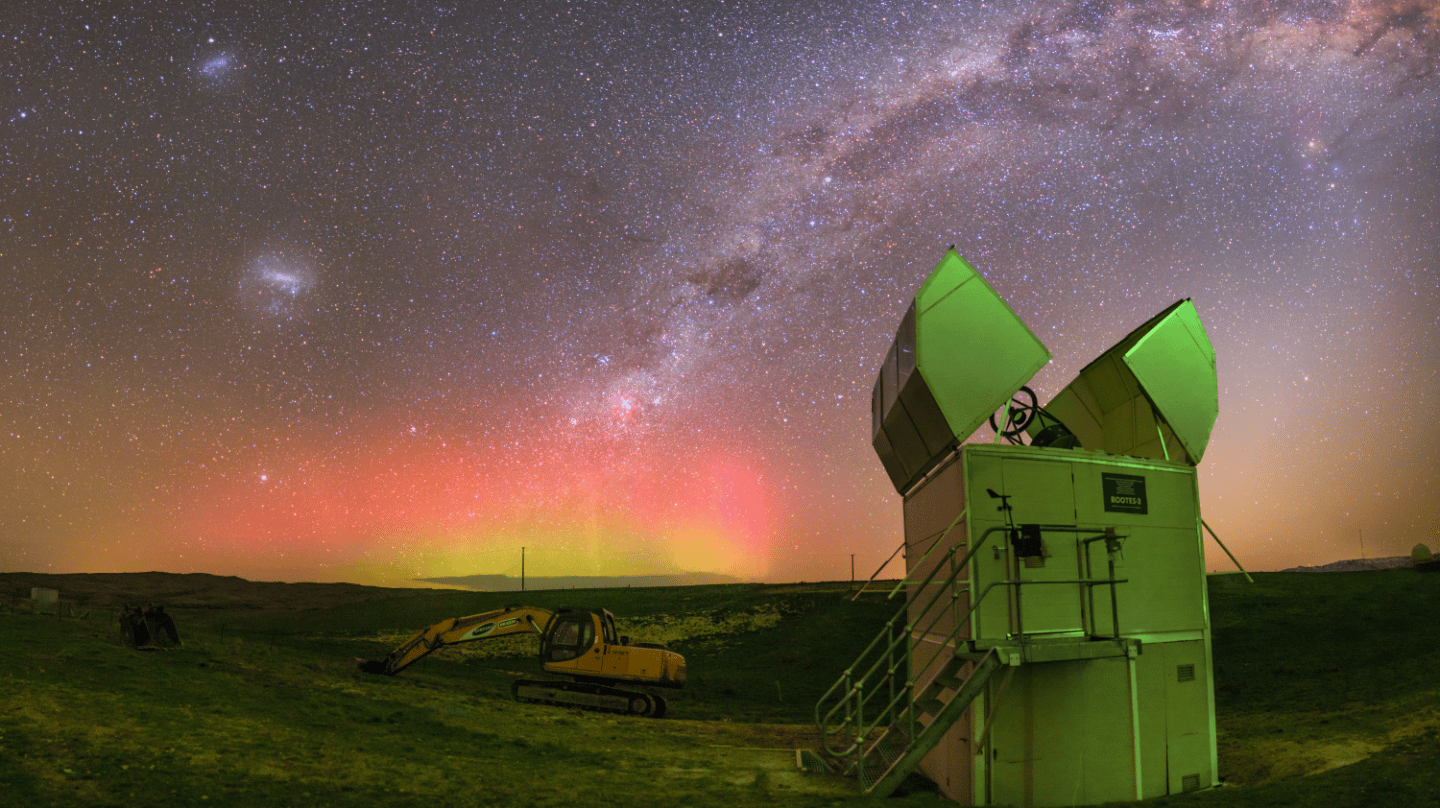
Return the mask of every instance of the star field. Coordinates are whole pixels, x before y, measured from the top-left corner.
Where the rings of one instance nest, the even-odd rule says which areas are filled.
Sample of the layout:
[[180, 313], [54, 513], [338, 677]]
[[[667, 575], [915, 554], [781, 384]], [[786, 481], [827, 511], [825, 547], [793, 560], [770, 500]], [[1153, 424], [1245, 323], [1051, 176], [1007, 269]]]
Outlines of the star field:
[[[1359, 556], [1400, 555], [1421, 540], [1440, 550], [1440, 358], [1440, 4], [1431, 2], [705, 3], [554, 2], [489, 6], [295, 2], [9, 3], [0, 12], [0, 261], [11, 280], [0, 314], [0, 568], [58, 572], [162, 570], [402, 585], [411, 578], [517, 571], [523, 545], [532, 576], [712, 571], [765, 580], [827, 580], [872, 571], [901, 540], [900, 505], [869, 445], [869, 387], [910, 297], [950, 243], [976, 267], [1056, 355], [1031, 384], [1045, 401], [1110, 344], [1178, 298], [1193, 298], [1218, 352], [1221, 413], [1199, 474], [1204, 517], [1250, 569], [1273, 569]], [[1210, 567], [1230, 567], [1212, 544]]]

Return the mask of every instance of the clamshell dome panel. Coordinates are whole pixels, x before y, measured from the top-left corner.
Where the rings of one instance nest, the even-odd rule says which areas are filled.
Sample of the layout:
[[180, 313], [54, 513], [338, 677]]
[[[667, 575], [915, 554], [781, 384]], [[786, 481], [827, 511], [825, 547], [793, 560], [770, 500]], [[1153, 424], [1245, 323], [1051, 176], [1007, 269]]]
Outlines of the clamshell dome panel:
[[1081, 448], [1146, 458], [1180, 460], [1196, 466], [1202, 458], [1219, 411], [1215, 353], [1191, 300], [1178, 301], [1132, 332], [1090, 364], [1044, 408], [1061, 421], [1079, 438]]
[[904, 491], [931, 469], [955, 445], [969, 436], [1052, 358], [1048, 350], [998, 294], [952, 247], [925, 281], [904, 317], [877, 379], [872, 396], [872, 443], [897, 491]]

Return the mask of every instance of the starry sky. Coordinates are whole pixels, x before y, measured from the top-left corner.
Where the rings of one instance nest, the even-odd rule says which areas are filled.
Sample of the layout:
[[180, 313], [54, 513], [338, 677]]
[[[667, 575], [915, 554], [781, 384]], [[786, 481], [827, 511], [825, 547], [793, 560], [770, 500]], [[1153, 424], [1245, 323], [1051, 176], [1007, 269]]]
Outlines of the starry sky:
[[[917, 286], [953, 243], [1056, 355], [1032, 382], [1044, 402], [1103, 350], [1176, 299], [1192, 297], [1217, 349], [1221, 412], [1199, 473], [1204, 516], [1248, 568], [1261, 571], [1440, 545], [1440, 3], [1355, 0], [870, 3], [778, 0], [471, 3], [10, 0], [0, 11], [0, 319], [0, 568], [45, 572], [167, 571], [396, 585], [421, 577], [518, 572], [524, 546], [528, 575], [632, 575], [706, 571], [765, 581], [830, 580], [869, 575], [901, 541], [901, 506], [869, 444], [869, 389]], [[1207, 539], [1208, 567], [1234, 568]]]

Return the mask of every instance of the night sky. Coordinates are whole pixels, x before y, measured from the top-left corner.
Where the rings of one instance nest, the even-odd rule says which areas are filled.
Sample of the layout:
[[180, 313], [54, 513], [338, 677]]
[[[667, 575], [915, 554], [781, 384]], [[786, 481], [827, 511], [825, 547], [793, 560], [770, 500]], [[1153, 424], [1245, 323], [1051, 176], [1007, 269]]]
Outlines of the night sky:
[[[37, 2], [10, 0], [0, 8], [0, 265], [10, 282], [0, 303], [0, 569], [57, 572], [167, 571], [398, 585], [417, 577], [497, 573], [540, 575], [627, 575], [707, 571], [766, 581], [834, 579], [868, 575], [901, 542], [901, 506], [869, 444], [869, 391], [901, 315], [924, 278], [953, 243], [1056, 355], [1031, 383], [1046, 401], [1101, 351], [1176, 299], [1192, 297], [1217, 349], [1221, 412], [1199, 474], [1204, 516], [1248, 568], [1259, 571], [1361, 556], [1399, 555], [1419, 541], [1440, 546], [1440, 2], [718, 2]], [[1234, 568], [1207, 539], [1208, 568]]]

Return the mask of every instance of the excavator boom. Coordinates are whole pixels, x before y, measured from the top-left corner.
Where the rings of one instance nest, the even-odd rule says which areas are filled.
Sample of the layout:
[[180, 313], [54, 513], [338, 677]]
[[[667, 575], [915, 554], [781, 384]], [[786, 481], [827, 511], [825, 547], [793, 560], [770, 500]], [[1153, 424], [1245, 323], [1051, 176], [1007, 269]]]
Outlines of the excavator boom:
[[517, 605], [465, 617], [452, 618], [422, 629], [395, 649], [382, 660], [357, 660], [357, 665], [363, 672], [389, 675], [395, 675], [436, 650], [451, 645], [526, 633], [541, 634], [555, 613], [545, 609]]

